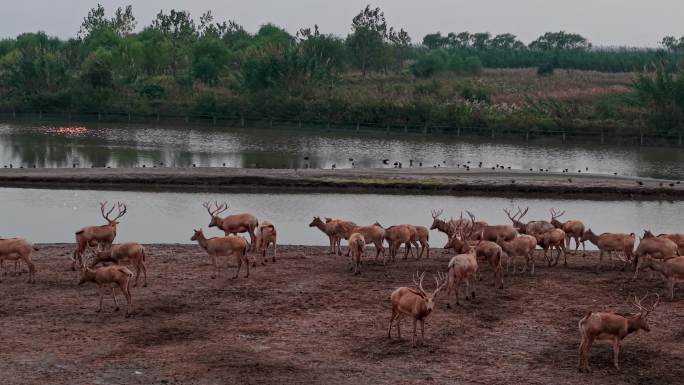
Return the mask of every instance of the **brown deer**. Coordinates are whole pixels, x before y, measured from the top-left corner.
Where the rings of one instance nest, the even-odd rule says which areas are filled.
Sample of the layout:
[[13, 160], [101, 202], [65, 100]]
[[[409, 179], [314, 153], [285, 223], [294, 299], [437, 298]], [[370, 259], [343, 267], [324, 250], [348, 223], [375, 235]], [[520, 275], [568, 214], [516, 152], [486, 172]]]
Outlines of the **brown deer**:
[[420, 252], [416, 259], [421, 259], [424, 253], [426, 253], [426, 258], [429, 258], [430, 249], [429, 242], [429, 231], [427, 227], [418, 225], [407, 225], [413, 228], [412, 235], [410, 243], [418, 250], [418, 244], [420, 244]]
[[255, 247], [256, 241], [255, 231], [259, 223], [257, 219], [254, 215], [247, 213], [229, 215], [223, 218], [218, 216], [230, 207], [224, 202], [219, 205], [218, 202], [214, 201], [213, 205], [209, 202], [202, 203], [203, 205], [211, 217], [208, 227], [216, 227], [224, 231], [225, 235], [236, 235], [240, 233], [248, 233], [250, 238], [250, 242], [249, 246], [250, 250]]
[[259, 224], [255, 232], [256, 244], [256, 251], [262, 253], [262, 265], [265, 265], [267, 261], [266, 254], [268, 248], [270, 244], [273, 244], [273, 251], [272, 262], [275, 263], [276, 261], [277, 249], [277, 232], [275, 227], [270, 221], [264, 221]]
[[585, 230], [583, 222], [576, 220], [569, 220], [561, 223], [558, 218], [564, 215], [565, 211], [560, 212], [552, 208], [550, 211], [551, 213], [551, 219], [550, 223], [555, 227], [564, 231], [566, 235], [565, 246], [569, 249], [571, 239], [574, 239], [575, 243], [575, 253], [576, 255], [581, 241], [582, 244], [584, 257], [586, 254], [585, 242], [581, 240]]
[[[409, 227], [404, 225], [394, 225], [396, 226], [391, 226], [385, 229], [385, 238], [388, 243], [389, 252], [389, 256], [392, 261], [396, 261], [396, 255], [401, 244], [406, 244], [407, 249], [409, 248], [412, 237], [411, 231]], [[385, 258], [383, 263], [386, 264], [387, 262], [387, 258]]]
[[[352, 229], [352, 232], [361, 234], [366, 244], [374, 244], [376, 250], [376, 254], [375, 259], [377, 260], [381, 253], [384, 258], [385, 250], [383, 245], [385, 232], [384, 228], [377, 223], [367, 226], [357, 226]], [[351, 242], [351, 239], [348, 240]]]
[[[540, 233], [536, 233], [535, 236], [537, 243], [544, 251], [544, 256], [547, 261], [548, 266], [557, 266], [561, 253], [564, 254], [564, 266], [567, 266], [567, 252], [565, 246], [566, 233], [562, 229], [554, 228], [553, 229]], [[556, 249], [557, 253], [555, 261], [553, 261], [552, 254], [550, 257], [547, 250], [551, 249], [551, 254], [553, 253], [553, 249]]]
[[92, 261], [88, 266], [91, 268], [95, 267], [99, 263], [106, 263], [110, 262], [119, 265], [127, 263], [135, 268], [135, 282], [133, 286], [137, 287], [141, 271], [143, 272], [144, 280], [143, 287], [147, 287], [147, 281], [145, 261], [146, 257], [145, 249], [141, 244], [132, 242], [113, 245], [109, 250], [97, 251]]
[[[105, 213], [107, 202], [100, 202], [101, 215], [107, 221], [107, 225], [85, 227], [76, 232], [75, 235], [77, 246], [73, 254], [72, 270], [76, 270], [76, 265], [83, 267], [82, 256], [87, 247], [98, 247], [99, 250], [106, 250], [110, 248], [117, 234], [117, 230], [118, 220], [126, 214], [128, 208], [122, 202], [118, 202], [114, 205]], [[117, 215], [113, 218], [109, 217], [116, 207], [118, 211]]]
[[672, 233], [670, 234], [659, 234], [658, 237], [661, 238], [665, 238], [669, 239], [677, 244], [679, 252], [680, 255], [684, 255], [684, 233]]
[[479, 241], [475, 247], [475, 250], [478, 260], [482, 258], [487, 261], [494, 275], [494, 286], [498, 285], [499, 289], [503, 289], [503, 271], [502, 266], [503, 250], [497, 243], [489, 241]]
[[638, 270], [643, 270], [649, 268], [659, 273], [664, 277], [667, 284], [670, 300], [674, 300], [674, 292], [675, 284], [684, 282], [684, 257], [681, 256], [672, 258], [665, 260], [656, 259], [647, 255], [642, 258], [639, 264]]
[[432, 293], [428, 293], [422, 286], [422, 284], [425, 273], [422, 273], [418, 280], [414, 274], [413, 282], [416, 288], [405, 287], [401, 287], [393, 291], [390, 296], [392, 307], [392, 312], [388, 328], [388, 338], [391, 339], [391, 331], [393, 323], [396, 323], [397, 332], [398, 338], [401, 338], [400, 327], [400, 322], [403, 317], [408, 316], [413, 319], [413, 336], [412, 341], [413, 347], [416, 347], [417, 333], [417, 323], [420, 322], [421, 326], [421, 339], [424, 340], [424, 331], [425, 319], [430, 316], [434, 309], [434, 302], [437, 295], [444, 287], [447, 282], [443, 273], [439, 273], [434, 277], [435, 283], [435, 288]]
[[511, 241], [519, 235], [515, 228], [511, 225], [488, 225], [473, 234], [473, 240], [481, 240], [495, 242], [500, 238], [501, 238], [507, 241]]
[[15, 261], [23, 260], [29, 270], [29, 274], [28, 283], [35, 283], [35, 277], [36, 269], [32, 259], [33, 250], [34, 251], [39, 249], [34, 247], [32, 243], [24, 239], [18, 238], [13, 238], [9, 239], [0, 239], [0, 267], [4, 262], [4, 260]]
[[607, 252], [613, 261], [612, 256], [612, 252], [617, 252], [619, 257], [620, 252], [624, 253], [625, 257], [624, 261], [630, 261], [632, 258], [635, 240], [635, 234], [633, 233], [628, 234], [624, 233], [603, 233], [599, 235], [595, 234], [591, 229], [585, 231], [582, 237], [582, 242], [588, 240], [599, 248], [599, 263], [596, 269], [598, 273], [602, 267], [602, 261], [603, 255]]
[[[471, 282], [471, 278], [474, 278], [478, 272], [478, 265], [475, 247], [470, 247], [468, 252], [454, 256], [450, 261], [448, 265], [448, 280], [447, 297], [453, 291], [455, 291], [456, 305], [460, 305], [460, 287], [462, 282], [464, 282], [466, 287], [465, 292], [465, 297], [468, 301], [472, 293], [473, 300], [475, 297], [475, 290], [470, 288]], [[447, 307], [451, 307], [448, 303]]]
[[531, 274], [534, 274], [535, 267], [534, 252], [537, 245], [537, 241], [535, 237], [529, 235], [523, 234], [510, 241], [506, 241], [503, 237], [499, 236], [497, 243], [508, 256], [507, 267], [507, 273], [509, 270], [509, 266], [513, 261], [513, 274], [517, 273], [517, 269], [515, 259], [517, 257], [523, 257], [527, 260], [520, 272], [525, 273], [531, 264]]
[[190, 240], [195, 241], [210, 255], [216, 273], [212, 273], [211, 278], [217, 278], [220, 274], [218, 262], [218, 257], [223, 256], [228, 257], [235, 256], [237, 259], [237, 269], [235, 275], [231, 278], [235, 279], [238, 278], [240, 268], [244, 262], [247, 270], [245, 278], [249, 277], [249, 261], [246, 254], [248, 246], [245, 239], [239, 236], [232, 236], [216, 237], [208, 239], [205, 237], [201, 229], [194, 230], [194, 234]]
[[465, 226], [469, 226], [469, 221], [461, 217], [459, 220], [454, 220], [453, 218], [447, 221], [439, 219], [443, 212], [443, 208], [439, 210], [432, 210], [431, 213], [433, 220], [433, 222], [429, 230], [437, 230], [447, 235], [448, 239], [452, 237], [458, 228]]
[[329, 254], [334, 254], [336, 245], [335, 232], [335, 223], [329, 222], [324, 222], [319, 216], [314, 216], [312, 221], [309, 225], [309, 227], [315, 227], [322, 231], [322, 232], [328, 236], [330, 244], [330, 249]]
[[506, 209], [503, 210], [512, 222], [514, 227], [519, 233], [524, 234], [533, 235], [545, 232], [554, 228], [552, 224], [546, 221], [541, 220], [537, 221], [532, 221], [525, 223], [521, 221], [523, 217], [528, 213], [529, 207], [527, 207], [524, 211], [518, 206], [518, 211], [515, 215], [511, 215], [511, 213]]
[[96, 312], [102, 311], [102, 304], [106, 289], [111, 287], [111, 291], [116, 306], [115, 311], [119, 311], [119, 307], [115, 292], [115, 285], [121, 290], [127, 301], [127, 306], [126, 317], [130, 316], [132, 308], [132, 301], [130, 291], [130, 280], [133, 274], [127, 267], [118, 265], [112, 265], [110, 266], [100, 267], [94, 270], [84, 266], [82, 272], [78, 285], [88, 282], [92, 282], [97, 285], [98, 291], [100, 297], [99, 306]]
[[361, 262], [364, 256], [366, 242], [363, 235], [359, 233], [353, 233], [348, 240], [351, 258], [351, 266], [354, 275], [360, 274]]
[[633, 303], [637, 308], [639, 312], [632, 314], [624, 314], [612, 312], [595, 312], [589, 311], [578, 323], [581, 340], [579, 351], [579, 363], [578, 368], [580, 372], [590, 372], [589, 361], [589, 354], [594, 341], [599, 340], [613, 341], [613, 364], [616, 369], [619, 369], [619, 354], [621, 341], [629, 334], [643, 330], [649, 333], [650, 329], [647, 320], [648, 316], [656, 307], [660, 299], [656, 294], [656, 299], [651, 307], [642, 306], [643, 301], [649, 296], [647, 295], [640, 299], [634, 298]]
[[639, 258], [649, 254], [651, 257], [665, 260], [671, 258], [673, 258], [680, 255], [678, 247], [676, 243], [670, 239], [665, 237], [656, 237], [648, 230], [644, 230], [644, 236], [640, 240], [640, 242], [634, 254], [635, 258], [634, 263], [635, 268], [638, 264]]

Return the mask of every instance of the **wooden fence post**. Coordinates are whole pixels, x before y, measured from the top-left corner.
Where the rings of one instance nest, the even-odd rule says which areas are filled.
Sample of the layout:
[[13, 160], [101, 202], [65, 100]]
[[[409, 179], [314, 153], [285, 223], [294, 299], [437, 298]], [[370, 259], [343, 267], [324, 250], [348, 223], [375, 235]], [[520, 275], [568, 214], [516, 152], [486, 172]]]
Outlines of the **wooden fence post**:
[[101, 112], [98, 111], [98, 121], [101, 121]]
[[244, 116], [241, 116], [241, 127], [244, 128], [245, 126], [245, 120]]
[[600, 142], [602, 145], [605, 144], [604, 130], [602, 128], [601, 133], [601, 137]]
[[361, 122], [357, 121], [356, 126], [356, 132], [359, 132], [360, 128], [360, 123]]
[[564, 130], [562, 133], [562, 143], [565, 143], [566, 141], [566, 133]]

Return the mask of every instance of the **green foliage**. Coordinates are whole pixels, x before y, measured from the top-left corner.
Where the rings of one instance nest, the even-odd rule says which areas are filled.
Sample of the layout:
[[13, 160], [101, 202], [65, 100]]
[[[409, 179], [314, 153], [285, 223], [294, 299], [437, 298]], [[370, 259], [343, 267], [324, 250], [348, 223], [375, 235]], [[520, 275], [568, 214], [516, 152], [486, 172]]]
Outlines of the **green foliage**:
[[491, 92], [484, 87], [476, 85], [472, 83], [466, 83], [460, 92], [460, 96], [464, 99], [471, 102], [480, 102], [489, 104], [491, 101]]
[[411, 67], [412, 73], [417, 77], [429, 77], [445, 70], [447, 66], [447, 56], [444, 51], [437, 50], [431, 51], [426, 54], [419, 57]]
[[633, 86], [640, 101], [652, 111], [651, 117], [657, 126], [667, 128], [675, 128], [684, 129], [684, 71], [680, 70], [676, 73], [667, 72], [663, 66], [658, 66], [654, 74], [640, 74]]
[[551, 63], [543, 63], [537, 67], [537, 75], [541, 76], [552, 75], [554, 72], [554, 65]]
[[578, 34], [568, 33], [564, 31], [560, 31], [558, 32], [548, 32], [541, 36], [536, 40], [530, 43], [529, 48], [548, 51], [549, 50], [577, 50], [586, 49], [591, 47], [587, 39]]

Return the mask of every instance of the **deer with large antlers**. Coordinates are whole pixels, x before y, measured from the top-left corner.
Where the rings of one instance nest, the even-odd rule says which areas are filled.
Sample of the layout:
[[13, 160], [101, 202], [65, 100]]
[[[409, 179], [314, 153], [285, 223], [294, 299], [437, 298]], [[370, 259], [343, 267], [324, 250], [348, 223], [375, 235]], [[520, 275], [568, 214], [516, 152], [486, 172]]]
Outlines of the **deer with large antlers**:
[[204, 202], [203, 205], [211, 217], [208, 227], [216, 227], [224, 231], [225, 235], [236, 235], [240, 233], [248, 233], [250, 238], [249, 249], [256, 247], [256, 239], [255, 230], [259, 223], [257, 219], [254, 215], [247, 213], [229, 215], [223, 218], [218, 216], [229, 208], [226, 202], [220, 204], [216, 201], [213, 201], [213, 206], [211, 202]]
[[[127, 206], [121, 202], [118, 202], [114, 205], [106, 212], [107, 201], [100, 203], [101, 215], [107, 221], [107, 225], [85, 227], [76, 232], [75, 235], [77, 246], [73, 254], [72, 270], [76, 270], [76, 265], [83, 266], [82, 256], [87, 247], [98, 247], [99, 250], [108, 250], [111, 246], [117, 234], [117, 230], [118, 220], [126, 214], [127, 210]], [[110, 218], [110, 216], [116, 208], [118, 212], [114, 218]]]
[[413, 319], [413, 336], [412, 341], [413, 347], [416, 347], [417, 333], [417, 323], [420, 322], [421, 326], [421, 340], [424, 340], [424, 332], [425, 320], [433, 311], [435, 306], [434, 301], [438, 293], [443, 289], [446, 284], [446, 278], [443, 273], [439, 273], [434, 277], [435, 283], [435, 287], [434, 291], [430, 293], [425, 290], [422, 285], [425, 274], [424, 272], [418, 277], [414, 275], [413, 281], [416, 288], [405, 287], [401, 287], [393, 291], [390, 296], [392, 307], [392, 314], [389, 322], [388, 331], [388, 338], [391, 339], [391, 333], [392, 325], [396, 322], [397, 333], [399, 338], [401, 338], [400, 327], [400, 322], [403, 317], [408, 316]]
[[465, 226], [469, 226], [470, 224], [469, 220], [461, 217], [459, 220], [454, 220], [453, 218], [448, 221], [446, 221], [440, 218], [443, 212], [443, 208], [439, 210], [432, 210], [431, 213], [433, 220], [430, 230], [437, 230], [447, 235], [448, 238], [451, 238], [455, 233], [458, 228]]
[[22, 260], [27, 266], [29, 270], [29, 274], [28, 283], [35, 283], [35, 273], [36, 271], [35, 266], [32, 260], [33, 251], [37, 250], [32, 243], [24, 239], [18, 238], [12, 238], [10, 239], [0, 239], [0, 266], [3, 266], [4, 260], [17, 261]]
[[220, 271], [218, 261], [218, 257], [230, 257], [235, 256], [237, 259], [237, 269], [235, 275], [231, 278], [235, 279], [238, 278], [240, 268], [245, 262], [247, 271], [244, 277], [249, 277], [249, 261], [246, 254], [248, 246], [247, 241], [243, 238], [239, 236], [234, 236], [216, 237], [207, 239], [204, 235], [202, 229], [194, 230], [194, 233], [190, 240], [195, 241], [208, 253], [211, 258], [215, 271], [211, 276], [212, 280], [220, 275]]
[[566, 236], [565, 243], [566, 248], [569, 248], [571, 239], [574, 239], [575, 243], [575, 253], [576, 255], [581, 241], [583, 249], [583, 255], [587, 254], [584, 241], [582, 239], [585, 229], [583, 222], [576, 220], [569, 220], [561, 223], [558, 219], [565, 214], [565, 211], [559, 211], [554, 208], [550, 209], [551, 215], [551, 219], [550, 223], [555, 227], [564, 231]]
[[511, 221], [512, 221], [513, 225], [519, 233], [524, 234], [532, 235], [539, 234], [554, 228], [552, 224], [546, 221], [541, 220], [535, 221], [531, 221], [526, 223], [522, 222], [522, 218], [526, 215], [529, 210], [529, 206], [523, 211], [519, 206], [516, 215], [511, 215], [510, 211], [506, 209], [502, 209]]
[[613, 364], [616, 369], [619, 369], [619, 361], [620, 343], [629, 334], [643, 330], [649, 333], [650, 329], [647, 320], [648, 316], [656, 307], [659, 301], [659, 296], [656, 295], [656, 299], [652, 306], [646, 307], [642, 303], [650, 295], [646, 295], [640, 299], [634, 296], [633, 305], [638, 309], [638, 313], [628, 314], [624, 314], [612, 312], [587, 312], [585, 316], [579, 320], [578, 324], [581, 340], [579, 351], [579, 363], [578, 368], [580, 372], [584, 371], [589, 372], [589, 354], [594, 341], [599, 340], [613, 341]]
[[626, 257], [622, 260], [626, 262], [631, 260], [633, 254], [635, 239], [635, 234], [633, 233], [628, 234], [624, 233], [603, 233], [599, 235], [595, 234], [591, 229], [585, 231], [582, 237], [582, 241], [588, 240], [599, 248], [599, 263], [596, 268], [597, 273], [602, 267], [602, 260], [604, 253], [607, 253], [615, 265], [612, 256], [612, 252], [617, 252], [619, 259], [619, 253], [622, 252]]

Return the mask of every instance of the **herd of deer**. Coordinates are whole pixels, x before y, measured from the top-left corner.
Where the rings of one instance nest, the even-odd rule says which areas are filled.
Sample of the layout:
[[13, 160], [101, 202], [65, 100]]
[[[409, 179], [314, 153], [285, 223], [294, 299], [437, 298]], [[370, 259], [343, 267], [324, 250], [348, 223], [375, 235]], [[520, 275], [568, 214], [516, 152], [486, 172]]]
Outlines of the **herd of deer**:
[[[460, 305], [461, 286], [465, 284], [465, 299], [475, 298], [471, 280], [479, 277], [479, 260], [484, 259], [493, 271], [495, 286], [503, 290], [503, 263], [505, 259], [507, 272], [518, 273], [515, 260], [522, 258], [525, 262], [519, 273], [535, 272], [534, 250], [539, 246], [549, 267], [557, 265], [562, 255], [567, 266], [567, 250], [574, 239], [576, 255], [581, 243], [585, 257], [585, 241], [589, 241], [599, 248], [598, 272], [601, 268], [604, 254], [608, 254], [614, 264], [613, 252], [623, 264], [623, 269], [629, 264], [634, 266], [634, 280], [639, 272], [648, 268], [661, 274], [666, 280], [670, 298], [674, 299], [674, 284], [684, 280], [684, 234], [661, 234], [657, 236], [646, 230], [635, 251], [635, 233], [605, 233], [598, 235], [578, 220], [558, 221], [564, 213], [551, 208], [551, 220], [522, 221], [529, 209], [518, 208], [517, 212], [504, 211], [512, 223], [508, 225], [492, 225], [478, 220], [467, 210], [468, 218], [441, 220], [442, 210], [432, 211], [432, 227], [407, 224], [384, 227], [377, 222], [367, 226], [359, 226], [352, 222], [339, 219], [314, 217], [309, 226], [318, 228], [329, 237], [330, 253], [341, 254], [341, 239], [347, 239], [350, 270], [359, 275], [367, 244], [373, 244], [376, 249], [375, 260], [382, 256], [382, 263], [394, 262], [400, 247], [404, 245], [404, 260], [411, 253], [417, 259], [430, 256], [429, 230], [437, 230], [447, 235], [448, 239], [445, 249], [453, 249], [456, 255], [451, 258], [444, 273], [440, 272], [434, 277], [435, 289], [430, 293], [423, 288], [424, 273], [413, 277], [414, 287], [401, 287], [391, 292], [392, 313], [388, 329], [389, 339], [394, 324], [400, 337], [400, 318], [413, 318], [413, 347], [417, 340], [417, 323], [421, 324], [421, 335], [424, 339], [424, 322], [434, 309], [436, 295], [446, 287], [448, 295], [454, 292], [456, 305]], [[119, 201], [108, 210], [106, 201], [100, 204], [102, 217], [108, 222], [104, 225], [85, 227], [76, 232], [76, 247], [72, 259], [72, 270], [81, 269], [79, 285], [88, 282], [96, 283], [99, 294], [99, 313], [107, 289], [111, 289], [117, 311], [119, 307], [114, 288], [119, 287], [127, 302], [126, 317], [131, 314], [132, 303], [129, 285], [134, 274], [127, 266], [135, 269], [135, 287], [143, 272], [143, 286], [147, 286], [146, 253], [142, 244], [131, 242], [114, 245], [119, 221], [127, 212], [127, 206]], [[233, 257], [237, 259], [237, 269], [233, 278], [237, 278], [242, 265], [246, 264], [245, 278], [249, 276], [250, 261], [247, 252], [261, 253], [263, 266], [267, 263], [266, 251], [273, 244], [272, 262], [276, 262], [276, 227], [266, 220], [260, 223], [252, 213], [219, 217], [228, 207], [226, 203], [206, 202], [204, 206], [211, 218], [209, 225], [224, 231], [225, 236], [206, 238], [201, 229], [194, 230], [191, 240], [197, 242], [210, 256], [214, 269], [211, 278], [219, 277], [219, 257]], [[643, 304], [647, 297], [633, 300], [639, 311], [633, 315], [607, 312], [589, 312], [578, 322], [581, 337], [579, 370], [588, 370], [588, 355], [594, 340], [613, 340], [614, 364], [617, 369], [620, 342], [626, 335], [642, 329], [648, 331], [647, 316], [658, 306], [658, 295], [650, 307]], [[23, 261], [29, 269], [29, 283], [35, 282], [35, 267], [31, 255], [36, 249], [27, 239], [0, 239], [0, 270], [4, 269], [4, 260], [16, 261]], [[250, 243], [236, 234], [249, 233]], [[255, 268], [256, 258], [250, 264]], [[110, 217], [116, 208], [117, 215]]]

